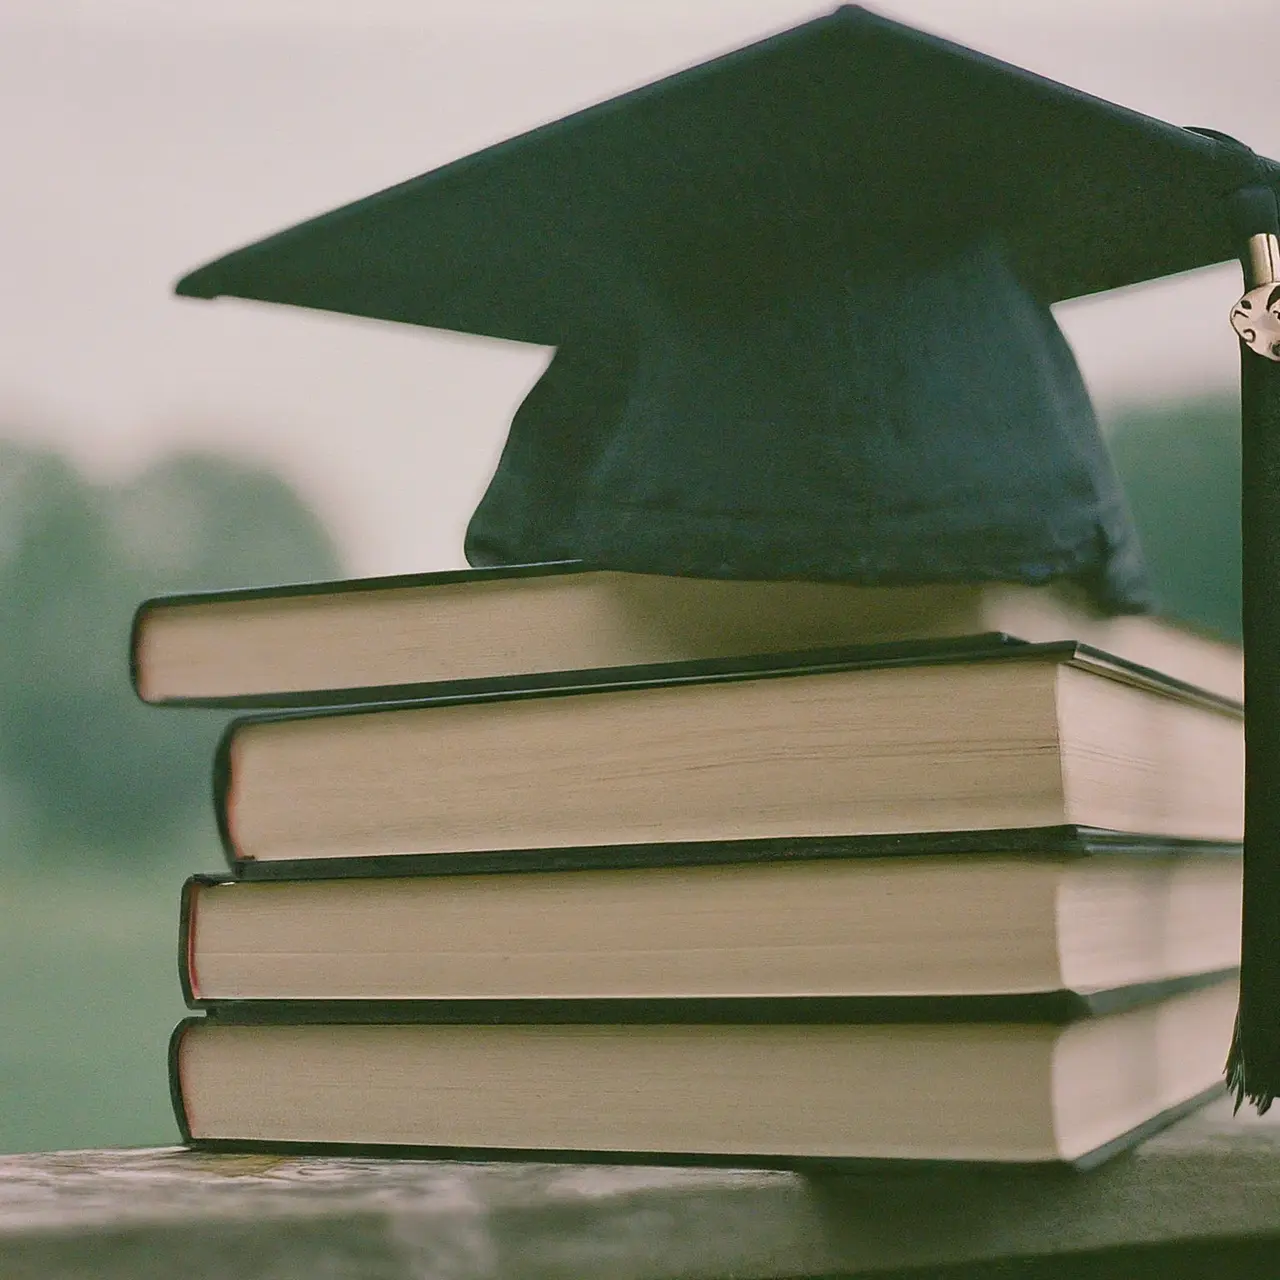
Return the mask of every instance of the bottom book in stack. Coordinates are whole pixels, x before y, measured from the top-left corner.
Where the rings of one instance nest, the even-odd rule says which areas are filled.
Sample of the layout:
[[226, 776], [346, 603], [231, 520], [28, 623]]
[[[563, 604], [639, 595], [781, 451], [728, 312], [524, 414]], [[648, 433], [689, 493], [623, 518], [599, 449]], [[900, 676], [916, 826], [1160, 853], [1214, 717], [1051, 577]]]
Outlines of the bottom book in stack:
[[1056, 849], [954, 854], [945, 835], [911, 845], [914, 856], [840, 856], [721, 864], [487, 874], [272, 881], [191, 880], [184, 891], [182, 976], [189, 1003], [207, 1013], [180, 1024], [170, 1046], [173, 1098], [185, 1139], [209, 1147], [370, 1150], [434, 1155], [787, 1165], [810, 1162], [929, 1161], [1093, 1164], [1218, 1092], [1234, 1016], [1241, 877], [1237, 849], [1133, 838], [1120, 842], [1073, 833]]

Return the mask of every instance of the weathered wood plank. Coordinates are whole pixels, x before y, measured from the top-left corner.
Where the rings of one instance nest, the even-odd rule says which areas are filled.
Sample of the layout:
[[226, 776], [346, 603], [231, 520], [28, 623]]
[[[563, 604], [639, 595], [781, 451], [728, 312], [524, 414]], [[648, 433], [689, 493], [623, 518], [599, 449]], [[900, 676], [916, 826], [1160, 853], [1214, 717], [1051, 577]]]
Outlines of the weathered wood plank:
[[235, 1277], [240, 1280], [443, 1278], [447, 1280], [677, 1280], [854, 1275], [894, 1268], [1057, 1255], [1085, 1268], [1085, 1251], [1186, 1241], [1188, 1260], [1221, 1242], [1280, 1235], [1280, 1116], [1232, 1118], [1224, 1100], [1093, 1173], [887, 1173], [813, 1177], [783, 1172], [281, 1157], [197, 1153], [178, 1148], [58, 1153], [0, 1158], [0, 1273], [8, 1280], [42, 1277]]

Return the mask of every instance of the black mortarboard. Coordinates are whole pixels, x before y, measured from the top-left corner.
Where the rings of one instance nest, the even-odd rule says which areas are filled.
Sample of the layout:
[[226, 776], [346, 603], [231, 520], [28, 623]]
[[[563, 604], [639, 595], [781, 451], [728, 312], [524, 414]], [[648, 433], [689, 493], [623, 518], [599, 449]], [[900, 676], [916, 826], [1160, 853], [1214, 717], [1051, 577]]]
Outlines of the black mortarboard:
[[235, 295], [557, 346], [552, 364], [516, 414], [498, 469], [467, 531], [468, 558], [483, 563], [577, 558], [613, 568], [699, 576], [838, 579], [871, 582], [1079, 579], [1112, 611], [1146, 607], [1144, 574], [1125, 505], [1072, 357], [1048, 304], [1241, 256], [1254, 288], [1233, 314], [1244, 360], [1245, 647], [1248, 671], [1246, 921], [1240, 1021], [1227, 1072], [1233, 1088], [1265, 1109], [1280, 1085], [1280, 784], [1280, 679], [1280, 622], [1272, 584], [1280, 581], [1280, 524], [1266, 515], [1280, 478], [1280, 251], [1275, 250], [1277, 166], [1228, 139], [1160, 123], [864, 11], [851, 7], [566, 118], [243, 248], [186, 276], [177, 291], [194, 296]]

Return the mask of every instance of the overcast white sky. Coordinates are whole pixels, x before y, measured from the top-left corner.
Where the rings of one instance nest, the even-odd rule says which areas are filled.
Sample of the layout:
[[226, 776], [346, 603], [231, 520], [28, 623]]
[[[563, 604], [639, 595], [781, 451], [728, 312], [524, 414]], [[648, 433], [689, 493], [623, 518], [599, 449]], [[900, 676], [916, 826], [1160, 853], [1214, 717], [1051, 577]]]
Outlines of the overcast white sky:
[[[189, 267], [269, 231], [828, 8], [791, 0], [326, 0], [0, 0], [0, 433], [60, 444], [96, 474], [127, 474], [175, 443], [228, 449], [276, 465], [330, 517], [355, 572], [376, 574], [461, 564], [461, 530], [499, 449], [512, 410], [545, 361], [544, 351], [243, 303], [175, 301], [170, 284]], [[1172, 122], [1219, 127], [1268, 154], [1280, 155], [1280, 113], [1269, 111], [1240, 60], [1255, 51], [1263, 76], [1272, 76], [1280, 53], [1280, 3], [1263, 0], [885, 0], [879, 10]], [[1059, 312], [1102, 408], [1232, 384], [1238, 357], [1224, 316], [1238, 289], [1238, 270], [1223, 268]]]

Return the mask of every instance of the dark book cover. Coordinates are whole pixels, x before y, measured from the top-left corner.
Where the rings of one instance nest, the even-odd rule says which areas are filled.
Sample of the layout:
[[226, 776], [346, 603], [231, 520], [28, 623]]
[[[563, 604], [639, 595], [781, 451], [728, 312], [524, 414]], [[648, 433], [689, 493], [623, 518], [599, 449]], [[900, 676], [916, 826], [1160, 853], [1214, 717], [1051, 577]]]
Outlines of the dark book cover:
[[259, 860], [238, 858], [225, 831], [222, 840], [235, 878], [250, 881], [487, 874], [506, 874], [634, 868], [721, 865], [739, 863], [860, 857], [864, 858], [1018, 854], [1054, 856], [1086, 856], [1105, 853], [1141, 853], [1240, 854], [1239, 843], [1157, 837], [1067, 825], [1046, 827], [834, 837], [678, 842], [500, 850], [489, 852]]
[[1237, 971], [1232, 968], [1089, 992], [1066, 990], [971, 995], [545, 998], [382, 1000], [204, 1000], [193, 995], [189, 963], [183, 963], [182, 986], [188, 1005], [226, 1022], [307, 1024], [430, 1023], [456, 1025], [671, 1025], [800, 1025], [964, 1023], [1029, 1023], [1062, 1025], [1086, 1018], [1123, 1012], [1218, 983]]

